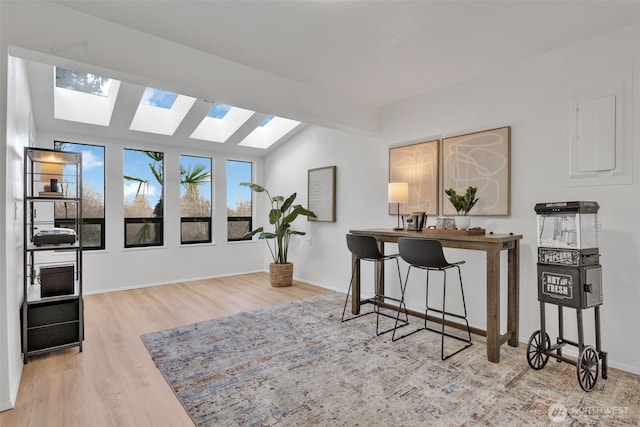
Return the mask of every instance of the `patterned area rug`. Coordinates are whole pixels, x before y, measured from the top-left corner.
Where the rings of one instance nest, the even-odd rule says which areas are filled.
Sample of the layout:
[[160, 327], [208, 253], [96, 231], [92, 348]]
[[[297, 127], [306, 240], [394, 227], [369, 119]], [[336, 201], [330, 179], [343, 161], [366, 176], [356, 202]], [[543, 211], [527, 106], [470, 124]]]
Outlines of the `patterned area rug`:
[[[488, 363], [484, 338], [473, 336], [474, 345], [444, 362], [440, 360], [440, 334], [422, 331], [393, 343], [389, 334], [375, 337], [375, 316], [370, 314], [341, 324], [340, 319], [344, 295], [334, 293], [273, 307], [145, 335], [142, 339], [158, 367], [197, 426], [257, 426], [280, 425], [364, 426], [379, 425], [417, 426], [434, 425], [596, 425], [611, 426], [638, 425], [640, 421], [640, 380], [637, 376], [609, 368], [608, 380], [599, 378], [594, 391], [586, 393], [578, 385], [575, 366], [550, 359], [545, 369], [537, 371], [528, 368], [524, 346], [514, 348], [503, 345], [500, 364]], [[420, 319], [411, 318], [412, 324], [402, 329], [409, 331], [420, 324]], [[382, 327], [393, 325], [391, 320], [381, 317]], [[451, 339], [451, 350], [461, 343]]]

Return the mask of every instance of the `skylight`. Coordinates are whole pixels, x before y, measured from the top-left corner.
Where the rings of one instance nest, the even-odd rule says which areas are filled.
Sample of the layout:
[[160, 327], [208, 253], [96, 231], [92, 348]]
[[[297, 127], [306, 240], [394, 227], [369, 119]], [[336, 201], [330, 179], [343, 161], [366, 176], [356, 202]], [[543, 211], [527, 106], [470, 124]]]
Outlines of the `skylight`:
[[109, 95], [112, 79], [97, 75], [81, 72], [59, 67], [55, 67], [55, 77], [56, 87], [106, 97]]
[[299, 125], [300, 122], [270, 115], [242, 141], [238, 145], [242, 146], [266, 149], [275, 143]]
[[[183, 123], [198, 99], [177, 93], [151, 87], [140, 87], [136, 85], [126, 85], [128, 96], [137, 95], [138, 105], [129, 127], [129, 130], [169, 136], [175, 135], [179, 127], [183, 126], [185, 133], [191, 129], [198, 115], [201, 121], [188, 137], [192, 139], [262, 149], [266, 149], [281, 141], [300, 125], [300, 122], [236, 107], [218, 102], [207, 105], [207, 101], [202, 100], [185, 123]], [[122, 82], [99, 75], [81, 72], [64, 68], [52, 67], [51, 73], [54, 93], [54, 118], [102, 126], [109, 126], [120, 87]], [[207, 107], [206, 116], [201, 117]]]
[[207, 117], [209, 117], [217, 119], [223, 119], [226, 115], [231, 109], [232, 107], [228, 105], [219, 103], [215, 103], [209, 111], [207, 115]]
[[173, 135], [195, 102], [195, 98], [147, 87], [142, 97], [130, 126], [130, 130], [166, 135]]
[[62, 68], [54, 67], [54, 117], [58, 119], [103, 126], [109, 126], [120, 85], [120, 81], [96, 75]]
[[261, 127], [263, 127], [267, 125], [275, 116], [274, 115], [270, 115], [262, 121], [259, 125]]
[[171, 109], [173, 105], [178, 97], [178, 94], [149, 87], [147, 87], [144, 93], [140, 102], [143, 104], [160, 108]]
[[241, 127], [255, 112], [252, 111], [217, 103], [209, 110], [207, 115], [190, 136], [190, 138], [204, 140], [214, 142], [223, 143]]

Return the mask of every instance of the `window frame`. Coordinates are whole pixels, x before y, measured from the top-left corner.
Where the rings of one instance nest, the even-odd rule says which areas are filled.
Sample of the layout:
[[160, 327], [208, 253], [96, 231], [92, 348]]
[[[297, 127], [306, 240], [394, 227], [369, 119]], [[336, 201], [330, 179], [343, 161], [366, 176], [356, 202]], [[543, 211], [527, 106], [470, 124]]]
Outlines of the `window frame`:
[[[106, 169], [106, 146], [97, 144], [80, 143], [76, 142], [58, 140], [54, 140], [53, 146], [55, 151], [70, 151], [60, 148], [63, 144], [71, 144], [75, 146], [79, 146], [98, 147], [103, 149], [103, 164], [102, 168], [103, 188], [103, 214], [102, 218], [88, 218], [83, 215], [85, 211], [83, 208], [82, 226], [83, 234], [89, 229], [91, 225], [100, 225], [100, 246], [86, 246], [83, 240], [83, 251], [106, 250]], [[64, 218], [56, 218], [54, 213], [54, 219], [55, 227], [64, 227], [69, 228], [75, 224], [75, 220]], [[82, 183], [83, 183], [82, 194], [84, 191], [84, 186], [87, 181], [83, 176]], [[82, 173], [85, 174], [85, 169], [82, 167]], [[73, 148], [71, 151], [79, 151]], [[84, 203], [84, 196], [81, 201]]]
[[[183, 154], [179, 154], [179, 165], [182, 169], [182, 157], [201, 158], [209, 161], [210, 165], [209, 173], [211, 186], [209, 195], [210, 209], [209, 216], [205, 217], [183, 217], [180, 211], [180, 227], [179, 231], [180, 235], [180, 244], [184, 245], [201, 244], [209, 244], [213, 242], [213, 233], [212, 229], [213, 225], [214, 199], [213, 175], [214, 163], [213, 157], [206, 157], [201, 155]], [[185, 240], [183, 236], [183, 225], [188, 223], [204, 223], [208, 225], [207, 240]], [[182, 212], [182, 196], [179, 195], [180, 205], [180, 209]]]
[[[180, 236], [181, 244], [185, 245], [194, 244], [207, 244], [212, 243], [212, 225], [213, 221], [211, 216], [207, 217], [181, 217], [180, 226]], [[184, 240], [182, 233], [182, 226], [188, 223], [206, 223], [208, 226], [207, 240]]]
[[[248, 221], [248, 229], [249, 231], [253, 230], [254, 201], [254, 196], [253, 191], [250, 192], [251, 216], [228, 216], [228, 199], [229, 195], [227, 193], [227, 203], [225, 203], [226, 210], [227, 214], [226, 216], [227, 220], [227, 242], [236, 242], [251, 241], [254, 239], [251, 237], [240, 237], [232, 238], [228, 232], [230, 223], [233, 222]], [[249, 160], [245, 160], [227, 159], [226, 164], [225, 172], [228, 181], [228, 168], [229, 162], [244, 163], [249, 163], [251, 166], [250, 177], [250, 181], [253, 182], [254, 166], [254, 162]]]
[[[165, 188], [165, 169], [166, 153], [162, 151], [134, 148], [129, 148], [123, 147], [123, 172], [126, 170], [126, 164], [125, 153], [128, 151], [135, 151], [145, 153], [149, 153], [162, 154], [162, 178], [160, 195], [158, 196], [162, 201], [161, 211], [163, 215], [152, 217], [127, 217], [124, 210], [126, 203], [123, 199], [123, 219], [124, 227], [123, 240], [124, 248], [160, 247], [164, 246], [164, 232]], [[127, 241], [127, 232], [128, 226], [134, 224], [159, 224], [154, 242], [148, 243], [131, 243]], [[124, 177], [127, 173], [123, 173], [123, 190], [126, 180]]]

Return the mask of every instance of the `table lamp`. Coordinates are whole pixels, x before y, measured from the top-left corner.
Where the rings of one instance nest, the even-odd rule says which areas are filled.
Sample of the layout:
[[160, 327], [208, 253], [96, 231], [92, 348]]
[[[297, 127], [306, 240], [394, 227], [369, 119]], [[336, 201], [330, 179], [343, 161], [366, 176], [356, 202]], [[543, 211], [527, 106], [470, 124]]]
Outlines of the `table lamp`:
[[42, 162], [40, 165], [40, 181], [49, 183], [48, 189], [45, 184], [45, 191], [58, 192], [61, 188], [62, 181], [63, 175], [63, 163], [54, 163]]
[[408, 202], [408, 182], [392, 182], [388, 184], [388, 203], [397, 203], [397, 227], [392, 230], [396, 230], [394, 231], [403, 230], [403, 228], [400, 224], [400, 211], [399, 204]]

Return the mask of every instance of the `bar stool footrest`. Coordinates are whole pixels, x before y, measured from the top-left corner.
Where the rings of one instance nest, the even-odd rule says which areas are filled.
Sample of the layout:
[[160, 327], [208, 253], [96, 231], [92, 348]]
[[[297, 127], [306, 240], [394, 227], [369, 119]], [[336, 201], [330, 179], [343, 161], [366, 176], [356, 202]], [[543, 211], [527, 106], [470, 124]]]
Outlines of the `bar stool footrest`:
[[352, 320], [368, 315], [372, 314], [376, 314], [376, 312], [375, 310], [364, 313], [361, 313], [357, 315], [354, 315], [350, 317], [344, 318], [344, 315], [341, 321], [344, 322]]
[[435, 308], [428, 307], [427, 312], [428, 314], [428, 311], [433, 311], [437, 313], [443, 314], [446, 316], [450, 316], [465, 320], [466, 322], [466, 317], [463, 315], [458, 314], [449, 312], [444, 312], [438, 309], [433, 309]]
[[467, 338], [465, 338], [450, 334], [446, 332], [442, 333], [442, 331], [437, 329], [427, 327], [425, 328], [421, 328], [423, 329], [443, 335], [447, 336], [448, 337], [453, 338], [458, 340], [469, 344], [469, 346], [472, 345], [472, 341]]

